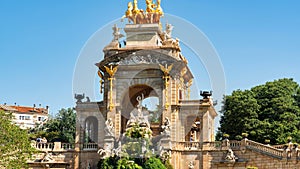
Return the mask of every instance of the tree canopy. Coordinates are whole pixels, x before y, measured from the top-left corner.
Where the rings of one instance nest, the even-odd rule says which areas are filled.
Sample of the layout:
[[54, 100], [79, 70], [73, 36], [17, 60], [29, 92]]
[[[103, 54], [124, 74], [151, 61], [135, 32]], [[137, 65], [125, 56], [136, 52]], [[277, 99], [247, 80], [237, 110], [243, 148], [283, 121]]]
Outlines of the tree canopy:
[[76, 115], [75, 111], [71, 108], [67, 108], [69, 109], [61, 109], [57, 115], [42, 126], [34, 129], [33, 134], [34, 132], [34, 137], [46, 137], [49, 142], [53, 142], [58, 141], [68, 143], [73, 143], [75, 142], [76, 122]]
[[271, 144], [279, 144], [286, 143], [289, 136], [292, 137], [294, 142], [300, 142], [300, 86], [292, 79], [285, 78], [254, 87], [249, 90], [237, 90], [232, 92], [232, 94], [224, 97], [224, 106], [221, 111], [222, 115], [220, 122], [220, 127], [217, 135], [217, 139], [221, 138], [222, 134], [228, 134], [230, 139], [240, 138], [243, 133], [247, 133], [249, 139], [260, 142], [263, 142], [269, 139]]
[[1, 132], [0, 139], [0, 168], [12, 168], [16, 169], [25, 168], [27, 167], [26, 161], [30, 158], [35, 151], [33, 147], [31, 147], [29, 136], [27, 131], [25, 130], [20, 129], [19, 127], [12, 123], [12, 119], [13, 117], [11, 113], [0, 111], [0, 134]]

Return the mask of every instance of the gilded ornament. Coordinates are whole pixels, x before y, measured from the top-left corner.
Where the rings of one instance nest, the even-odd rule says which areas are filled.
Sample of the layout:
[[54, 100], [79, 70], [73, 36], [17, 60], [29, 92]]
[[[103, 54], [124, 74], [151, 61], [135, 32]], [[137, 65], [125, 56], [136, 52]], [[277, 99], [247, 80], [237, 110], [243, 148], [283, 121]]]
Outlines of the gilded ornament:
[[110, 68], [106, 66], [104, 66], [106, 70], [106, 71], [110, 76], [111, 77], [107, 79], [110, 81], [110, 99], [109, 110], [111, 111], [114, 107], [113, 100], [113, 96], [112, 91], [113, 93], [112, 89], [113, 91], [113, 82], [114, 76], [117, 70], [117, 66], [116, 66], [113, 68], [111, 64]]

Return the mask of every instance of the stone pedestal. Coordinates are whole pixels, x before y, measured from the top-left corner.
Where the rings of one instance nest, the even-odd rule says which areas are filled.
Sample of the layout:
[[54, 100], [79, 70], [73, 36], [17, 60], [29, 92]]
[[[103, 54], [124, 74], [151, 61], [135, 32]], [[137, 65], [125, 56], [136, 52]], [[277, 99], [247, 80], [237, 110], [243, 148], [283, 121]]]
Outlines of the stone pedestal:
[[53, 150], [54, 152], [57, 151], [61, 151], [62, 150], [61, 146], [62, 148], [61, 143], [62, 142], [54, 142], [54, 146]]
[[113, 136], [105, 136], [104, 141], [104, 147], [99, 149], [97, 153], [99, 154], [101, 159], [104, 159], [108, 157], [112, 156], [113, 151], [114, 147], [114, 144], [115, 140]]
[[168, 150], [172, 149], [171, 137], [167, 136], [165, 137], [163, 137], [160, 141], [160, 145], [163, 151], [164, 150]]
[[126, 38], [127, 42], [126, 47], [141, 47], [158, 46], [161, 40], [158, 34], [160, 32], [160, 28], [159, 24], [127, 24], [124, 29], [126, 33]]
[[104, 143], [104, 148], [103, 146], [104, 150], [105, 150], [111, 154], [111, 153], [114, 148], [114, 144], [115, 140], [113, 136], [105, 136]]

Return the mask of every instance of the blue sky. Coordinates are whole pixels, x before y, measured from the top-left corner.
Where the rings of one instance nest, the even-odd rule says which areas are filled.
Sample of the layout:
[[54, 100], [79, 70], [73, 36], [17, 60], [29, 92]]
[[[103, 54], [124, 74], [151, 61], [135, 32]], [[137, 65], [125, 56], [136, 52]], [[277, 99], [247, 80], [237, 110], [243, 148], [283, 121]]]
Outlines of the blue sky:
[[[0, 0], [0, 58], [1, 83], [0, 90], [0, 104], [6, 103], [10, 104], [27, 105], [40, 104], [50, 106], [52, 113], [56, 113], [58, 109], [65, 107], [74, 107], [72, 88], [73, 73], [77, 58], [82, 48], [91, 35], [99, 29], [113, 20], [120, 18], [126, 10], [128, 0], [118, 0], [106, 1], [100, 0], [94, 1], [28, 0], [24, 1], [10, 0]], [[192, 23], [205, 33], [215, 47], [223, 64], [226, 77], [226, 90], [227, 94], [236, 89], [246, 89], [278, 78], [289, 77], [293, 78], [300, 83], [300, 21], [299, 0], [275, 0], [271, 1], [251, 0], [227, 0], [223, 1], [215, 0], [206, 1], [202, 0], [173, 1], [169, 0], [162, 0], [162, 5], [165, 12], [183, 18]], [[202, 84], [202, 80], [196, 83]]]

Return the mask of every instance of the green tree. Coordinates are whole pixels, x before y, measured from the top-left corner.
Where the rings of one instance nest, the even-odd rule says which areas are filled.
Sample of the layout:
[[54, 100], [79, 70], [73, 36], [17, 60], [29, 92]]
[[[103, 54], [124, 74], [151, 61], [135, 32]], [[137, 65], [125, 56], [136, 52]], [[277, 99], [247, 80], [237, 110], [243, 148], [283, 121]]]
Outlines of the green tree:
[[269, 139], [272, 144], [279, 144], [286, 143], [288, 135], [292, 137], [293, 141], [300, 142], [300, 129], [299, 131], [300, 123], [300, 96], [299, 85], [292, 79], [285, 78], [254, 87], [250, 90], [241, 91], [241, 90], [234, 91], [231, 95], [226, 96], [224, 100], [224, 107], [221, 112], [222, 114], [218, 136], [222, 133], [226, 133], [230, 135], [230, 139], [234, 139], [237, 135], [241, 135], [241, 133], [249, 133], [249, 139], [261, 142], [264, 142], [264, 140]]
[[[225, 97], [224, 106], [221, 113], [223, 114], [220, 121], [220, 129], [219, 129], [221, 133], [225, 134], [225, 133], [229, 135], [229, 139], [235, 139], [236, 136], [240, 136], [243, 133], [249, 133], [254, 130], [255, 130], [259, 127], [258, 112], [258, 111], [260, 107], [254, 97], [254, 93], [248, 90], [244, 91], [238, 90], [232, 93], [232, 95], [228, 96]], [[219, 138], [221, 135], [223, 134], [219, 134]]]
[[19, 127], [12, 123], [12, 119], [13, 117], [11, 113], [0, 111], [0, 134], [1, 132], [0, 139], [0, 168], [15, 168], [13, 169], [27, 168], [27, 166], [26, 161], [31, 158], [32, 155], [35, 151], [33, 147], [31, 147], [29, 136], [27, 131], [25, 130], [20, 129]]
[[165, 165], [162, 163], [160, 159], [151, 157], [151, 158], [146, 161], [146, 163], [145, 163], [143, 168], [146, 169], [166, 169]]
[[34, 135], [33, 137], [46, 137], [48, 141], [48, 142], [52, 142], [57, 141], [68, 143], [73, 143], [75, 142], [76, 124], [76, 115], [75, 111], [71, 108], [67, 108], [69, 109], [61, 109], [57, 115], [53, 118], [49, 120], [48, 121], [48, 122], [41, 127], [36, 129], [33, 131]]

